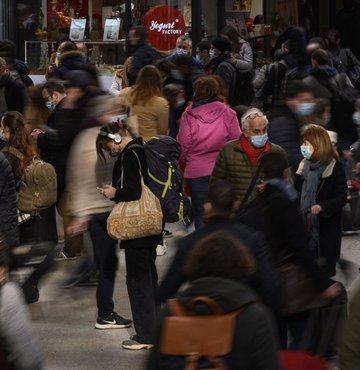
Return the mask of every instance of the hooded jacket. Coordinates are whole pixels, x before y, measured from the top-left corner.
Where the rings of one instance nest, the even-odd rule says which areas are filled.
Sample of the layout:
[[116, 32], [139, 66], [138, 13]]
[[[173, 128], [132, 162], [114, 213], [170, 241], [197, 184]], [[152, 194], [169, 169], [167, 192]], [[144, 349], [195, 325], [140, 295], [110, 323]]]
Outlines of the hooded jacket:
[[[190, 302], [194, 297], [203, 296], [212, 298], [220, 307], [226, 313], [245, 307], [236, 319], [232, 351], [225, 358], [229, 370], [238, 370], [240, 365], [242, 370], [248, 370], [252, 369], [261, 370], [280, 370], [277, 354], [277, 341], [276, 332], [272, 318], [270, 314], [262, 304], [258, 303], [255, 295], [251, 290], [241, 283], [233, 280], [215, 277], [205, 277], [193, 281], [190, 287], [180, 294], [178, 298], [181, 304], [186, 308], [190, 308]], [[146, 369], [150, 370], [175, 369], [184, 369], [184, 361], [183, 357], [167, 356], [159, 354], [159, 342], [161, 333], [161, 329], [163, 320], [161, 320], [154, 347], [149, 359]], [[196, 315], [202, 315], [211, 313], [206, 306], [202, 305], [194, 308]], [[170, 314], [166, 308], [163, 314], [163, 319]], [[186, 338], [179, 338], [179, 340], [186, 340]]]
[[179, 131], [177, 139], [182, 148], [181, 158], [186, 161], [185, 178], [196, 178], [210, 176], [214, 167], [217, 156], [224, 144], [229, 141], [239, 138], [241, 132], [237, 117], [234, 111], [224, 104], [218, 101], [214, 101], [194, 108], [190, 107], [186, 109], [181, 118]]
[[351, 82], [347, 76], [342, 74], [339, 74], [335, 68], [330, 66], [321, 66], [323, 67], [314, 68], [310, 71], [310, 75], [303, 80], [304, 84], [311, 89], [315, 98], [325, 98], [331, 101], [332, 94], [329, 89], [324, 86], [319, 80], [323, 80], [328, 82], [333, 85], [336, 86], [340, 85], [341, 81], [344, 81], [345, 85], [352, 86]]

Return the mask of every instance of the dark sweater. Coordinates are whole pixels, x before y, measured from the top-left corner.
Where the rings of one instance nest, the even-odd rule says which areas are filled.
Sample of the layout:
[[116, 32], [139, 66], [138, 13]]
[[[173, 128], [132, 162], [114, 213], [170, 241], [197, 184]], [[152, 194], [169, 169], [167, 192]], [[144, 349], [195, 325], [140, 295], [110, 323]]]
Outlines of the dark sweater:
[[256, 199], [246, 206], [246, 210], [240, 216], [241, 221], [254, 229], [262, 232], [269, 243], [273, 257], [277, 264], [281, 265], [282, 261], [290, 256], [301, 265], [309, 273], [317, 287], [322, 291], [329, 287], [333, 282], [327, 278], [326, 274], [320, 270], [315, 261], [315, 257], [308, 247], [308, 238], [304, 223], [297, 206], [297, 203], [290, 200], [282, 190], [276, 186], [267, 184], [264, 192], [258, 195]]
[[187, 257], [197, 242], [211, 233], [218, 231], [224, 231], [243, 242], [249, 249], [255, 258], [257, 266], [256, 272], [248, 282], [261, 298], [265, 304], [275, 311], [277, 310], [279, 302], [279, 292], [280, 284], [269, 251], [269, 246], [260, 234], [246, 226], [224, 217], [217, 216], [210, 219], [206, 225], [183, 238], [179, 240], [178, 245], [177, 252], [165, 276], [160, 285], [159, 290], [158, 297], [161, 302], [173, 297], [177, 292], [181, 285], [189, 279], [182, 270]]

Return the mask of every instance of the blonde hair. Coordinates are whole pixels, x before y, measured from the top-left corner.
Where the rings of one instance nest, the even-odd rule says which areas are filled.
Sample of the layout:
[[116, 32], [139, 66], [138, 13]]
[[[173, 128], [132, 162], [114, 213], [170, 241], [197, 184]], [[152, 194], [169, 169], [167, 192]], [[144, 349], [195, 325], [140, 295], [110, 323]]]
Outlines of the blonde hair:
[[330, 138], [327, 132], [323, 127], [313, 124], [308, 124], [302, 131], [302, 138], [303, 142], [307, 141], [314, 147], [314, 151], [311, 157], [311, 161], [316, 162], [320, 162], [325, 165], [328, 165], [333, 159], [337, 160], [339, 157], [330, 140]]

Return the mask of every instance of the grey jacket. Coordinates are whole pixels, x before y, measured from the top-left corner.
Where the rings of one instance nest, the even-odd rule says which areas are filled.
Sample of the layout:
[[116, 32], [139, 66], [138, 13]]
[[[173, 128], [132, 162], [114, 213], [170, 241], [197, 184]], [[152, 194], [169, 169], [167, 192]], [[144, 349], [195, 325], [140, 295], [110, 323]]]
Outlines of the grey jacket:
[[240, 50], [238, 54], [234, 55], [236, 59], [236, 67], [243, 71], [251, 71], [253, 68], [253, 52], [251, 47], [249, 43], [243, 39], [239, 39], [240, 43]]
[[43, 369], [42, 362], [42, 356], [38, 342], [34, 337], [29, 311], [23, 297], [21, 290], [15, 282], [7, 282], [0, 290], [0, 332], [5, 350], [15, 370], [39, 370]]

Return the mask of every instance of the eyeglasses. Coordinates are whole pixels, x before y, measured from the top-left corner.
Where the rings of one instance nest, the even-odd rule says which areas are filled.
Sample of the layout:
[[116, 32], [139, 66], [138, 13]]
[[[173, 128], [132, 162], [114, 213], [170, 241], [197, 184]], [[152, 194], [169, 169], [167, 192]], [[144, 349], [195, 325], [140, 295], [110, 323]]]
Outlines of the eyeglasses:
[[257, 116], [260, 117], [264, 117], [265, 115], [263, 113], [259, 112], [254, 112], [256, 113], [251, 113], [247, 115], [246, 114], [244, 118], [246, 119], [248, 118], [252, 120], [256, 118]]

